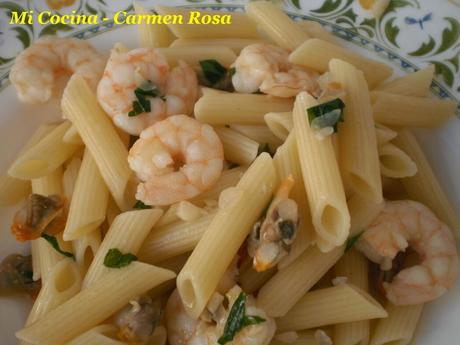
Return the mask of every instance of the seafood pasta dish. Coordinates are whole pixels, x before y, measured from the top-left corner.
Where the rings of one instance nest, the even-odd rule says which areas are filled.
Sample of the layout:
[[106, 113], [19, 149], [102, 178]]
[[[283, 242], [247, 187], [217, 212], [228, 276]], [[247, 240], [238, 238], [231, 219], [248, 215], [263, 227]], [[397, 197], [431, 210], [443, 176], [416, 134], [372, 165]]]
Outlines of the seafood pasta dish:
[[[7, 254], [0, 265], [0, 295], [24, 294], [34, 302], [22, 329], [13, 330], [20, 344], [253, 345], [399, 345], [410, 344], [425, 305], [449, 292], [460, 271], [455, 237], [460, 231], [459, 218], [435, 176], [412, 129], [439, 127], [456, 114], [456, 102], [429, 97], [434, 65], [395, 79], [391, 67], [347, 49], [317, 22], [295, 22], [271, 2], [249, 2], [244, 13], [234, 13], [231, 26], [138, 25], [140, 45], [132, 50], [117, 42], [108, 53], [81, 39], [43, 36], [18, 55], [9, 77], [19, 100], [39, 107], [53, 100], [60, 101], [61, 121], [39, 125], [0, 179], [0, 204], [16, 208], [11, 223], [11, 236], [31, 249], [31, 255]], [[156, 13], [191, 15], [188, 9], [156, 6]], [[149, 12], [136, 3], [136, 13]]]

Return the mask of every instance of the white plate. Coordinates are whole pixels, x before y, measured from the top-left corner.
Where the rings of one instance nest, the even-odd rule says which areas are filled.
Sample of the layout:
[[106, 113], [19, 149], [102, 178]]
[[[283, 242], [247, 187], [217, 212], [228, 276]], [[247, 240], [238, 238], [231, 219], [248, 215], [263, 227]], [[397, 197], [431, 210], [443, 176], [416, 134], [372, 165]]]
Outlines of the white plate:
[[[43, 106], [30, 106], [18, 102], [14, 90], [11, 86], [6, 86], [0, 93], [0, 137], [2, 138], [0, 148], [0, 171], [5, 171], [24, 142], [39, 124], [48, 121], [60, 119], [59, 106], [57, 102]], [[420, 134], [427, 154], [443, 186], [459, 212], [460, 208], [460, 184], [457, 179], [460, 168], [460, 121], [455, 118], [439, 130]], [[460, 321], [460, 285], [458, 281], [454, 288], [446, 295], [427, 306], [424, 311], [414, 344], [421, 345], [452, 345], [460, 343], [458, 328]], [[402, 74], [413, 69], [412, 63], [398, 56], [398, 51], [390, 49], [386, 44], [370, 40], [363, 36], [358, 36], [347, 30], [343, 30], [335, 24], [336, 19], [315, 17], [330, 29], [348, 38], [345, 44], [365, 55], [391, 64], [397, 74]], [[24, 299], [0, 299], [0, 345], [17, 344], [13, 332], [22, 327], [31, 303]], [[90, 41], [101, 50], [108, 51], [114, 43], [120, 41], [131, 47], [135, 47], [137, 39], [136, 27], [121, 27], [95, 35], [86, 30], [85, 37], [91, 36]], [[0, 233], [0, 259], [13, 252], [24, 253], [28, 251], [27, 246], [18, 244], [10, 234], [9, 229], [13, 209], [0, 209], [1, 228], [4, 230]], [[438, 83], [433, 89], [436, 94], [450, 93], [449, 89]], [[325, 2], [323, 1], [312, 1], [316, 4]], [[307, 10], [298, 10], [298, 15]], [[232, 10], [231, 6], [223, 6]], [[453, 98], [457, 94], [453, 91]]]

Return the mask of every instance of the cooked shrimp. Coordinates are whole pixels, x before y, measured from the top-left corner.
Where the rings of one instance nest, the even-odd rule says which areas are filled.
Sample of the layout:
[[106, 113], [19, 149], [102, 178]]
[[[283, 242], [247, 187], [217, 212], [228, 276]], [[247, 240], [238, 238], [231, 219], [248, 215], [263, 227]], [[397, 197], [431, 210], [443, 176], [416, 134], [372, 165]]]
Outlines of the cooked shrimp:
[[[194, 70], [182, 61], [171, 72], [165, 57], [157, 49], [145, 48], [134, 49], [128, 52], [124, 52], [115, 47], [112, 51], [103, 76], [98, 86], [97, 93], [98, 101], [117, 126], [130, 134], [139, 135], [142, 130], [171, 115], [184, 114], [191, 114], [198, 95], [198, 82]], [[146, 101], [149, 102], [149, 109], [133, 116], [129, 114], [137, 97], [134, 90], [147, 89], [153, 92]]]
[[254, 258], [253, 265], [256, 271], [264, 271], [274, 266], [287, 254], [290, 247], [296, 236], [299, 219], [298, 212], [298, 208], [296, 202], [288, 197], [294, 183], [294, 178], [290, 175], [280, 186], [263, 219], [257, 222], [254, 226], [248, 241], [248, 252], [250, 256]]
[[246, 93], [253, 93], [259, 91], [271, 95], [281, 97], [293, 97], [302, 91], [306, 91], [312, 93], [316, 91], [319, 86], [316, 80], [318, 76], [317, 72], [308, 71], [292, 64], [288, 60], [289, 52], [281, 48], [267, 44], [253, 44], [244, 48], [233, 65], [235, 69], [235, 73], [232, 78], [233, 86], [237, 92]]
[[52, 195], [47, 197], [37, 194], [31, 194], [19, 211], [15, 214], [11, 228], [12, 233], [14, 234], [17, 240], [21, 242], [38, 238], [45, 232], [52, 235], [61, 232], [65, 226], [67, 218], [67, 212], [65, 200], [58, 195]]
[[219, 179], [223, 166], [223, 149], [221, 141], [211, 126], [184, 115], [174, 115], [157, 123], [141, 132], [140, 139], [136, 141], [129, 153], [128, 159], [131, 169], [135, 171], [138, 178], [143, 182], [138, 185], [136, 198], [149, 205], [164, 206], [194, 197], [208, 189]]
[[[173, 292], [168, 301], [165, 314], [169, 345], [217, 345], [218, 339], [222, 336], [230, 314], [231, 309], [238, 297], [240, 297], [241, 290], [237, 285], [227, 293], [228, 309], [223, 306], [224, 296], [216, 294], [220, 297], [220, 304], [213, 314], [211, 319], [203, 317], [195, 319], [188, 315], [185, 310], [177, 290]], [[226, 345], [268, 345], [273, 337], [276, 330], [276, 325], [273, 319], [269, 318], [262, 309], [257, 308], [253, 298], [244, 296], [247, 298], [244, 306], [246, 315], [262, 318], [264, 321], [257, 324], [249, 325], [240, 329], [234, 334], [232, 340], [228, 339]]]
[[12, 68], [10, 74], [10, 79], [17, 91], [19, 99], [24, 102], [31, 103], [44, 103], [51, 99], [52, 95], [60, 92], [63, 88], [62, 82], [66, 81], [71, 74], [78, 74], [82, 76], [90, 86], [95, 89], [103, 73], [105, 61], [103, 57], [87, 42], [72, 38], [60, 38], [54, 37], [45, 37], [38, 40], [18, 55]]
[[414, 201], [394, 201], [387, 202], [383, 210], [361, 237], [356, 245], [369, 259], [379, 264], [383, 270], [391, 269], [392, 261], [400, 251], [405, 251], [409, 245], [416, 251], [420, 258], [421, 264], [404, 269], [396, 275], [391, 283], [383, 282], [383, 288], [388, 299], [395, 305], [408, 305], [424, 303], [440, 297], [452, 286], [459, 272], [459, 260], [454, 238], [450, 229], [431, 212], [426, 206]]

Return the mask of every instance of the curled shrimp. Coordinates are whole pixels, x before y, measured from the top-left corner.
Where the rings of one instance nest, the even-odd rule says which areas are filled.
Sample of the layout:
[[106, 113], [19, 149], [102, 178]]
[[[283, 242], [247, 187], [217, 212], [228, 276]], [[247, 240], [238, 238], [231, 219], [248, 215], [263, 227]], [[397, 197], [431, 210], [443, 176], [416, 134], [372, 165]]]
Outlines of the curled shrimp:
[[424, 205], [414, 201], [388, 201], [383, 210], [364, 233], [356, 244], [357, 248], [363, 252], [370, 260], [379, 264], [383, 270], [389, 270], [392, 265], [392, 261], [400, 251], [404, 251], [410, 246], [416, 251], [420, 258], [420, 264], [402, 270], [396, 275], [391, 283], [384, 282], [383, 287], [386, 296], [394, 305], [408, 305], [424, 303], [436, 299], [445, 293], [453, 284], [459, 272], [459, 260], [454, 238], [449, 227], [442, 222]]
[[253, 93], [259, 91], [271, 95], [281, 97], [293, 97], [302, 91], [306, 91], [310, 93], [316, 92], [319, 86], [316, 79], [320, 76], [316, 72], [308, 71], [292, 64], [288, 60], [289, 55], [288, 51], [278, 47], [267, 44], [253, 44], [244, 48], [233, 65], [235, 69], [235, 73], [232, 78], [233, 86], [237, 92], [246, 93]]
[[[176, 289], [169, 299], [166, 307], [165, 316], [169, 345], [217, 345], [219, 338], [223, 335], [225, 327], [229, 317], [231, 308], [241, 292], [240, 287], [236, 286], [226, 294], [228, 302], [228, 308], [224, 307], [223, 303], [225, 299], [222, 295], [215, 293], [208, 306], [206, 312], [200, 318], [195, 319], [186, 313], [179, 294]], [[247, 296], [245, 307], [245, 314], [258, 317], [265, 321], [247, 326], [237, 331], [232, 340], [228, 340], [227, 345], [268, 345], [273, 337], [276, 330], [276, 325], [273, 319], [269, 318], [262, 309], [256, 307], [254, 300], [251, 296]]]
[[[198, 95], [198, 82], [194, 70], [181, 60], [176, 67], [171, 70], [164, 56], [157, 49], [145, 48], [136, 49], [126, 52], [115, 46], [112, 50], [102, 78], [97, 89], [97, 97], [100, 104], [107, 113], [113, 120], [116, 126], [133, 135], [139, 135], [142, 130], [171, 115], [184, 114], [190, 115]], [[135, 91], [140, 89], [150, 89], [154, 92], [147, 99], [150, 108], [140, 113], [129, 116], [137, 97]]]
[[45, 37], [38, 40], [18, 55], [12, 68], [10, 74], [10, 79], [17, 91], [18, 97], [21, 101], [29, 103], [44, 103], [51, 99], [51, 97], [61, 91], [70, 76], [75, 73], [81, 75], [91, 87], [95, 89], [104, 69], [105, 59], [87, 42], [72, 38], [60, 38], [54, 37]]
[[273, 267], [288, 253], [296, 235], [299, 221], [298, 208], [296, 202], [289, 198], [289, 194], [295, 182], [291, 174], [280, 186], [264, 217], [255, 224], [248, 240], [248, 253], [253, 258], [253, 266], [257, 272], [264, 271]]
[[131, 168], [142, 182], [138, 185], [136, 198], [149, 205], [163, 206], [168, 205], [191, 198], [210, 188], [219, 179], [223, 166], [223, 149], [221, 141], [211, 126], [202, 123], [190, 117], [183, 115], [174, 115], [157, 123], [141, 132], [140, 137], [129, 151], [128, 161]]

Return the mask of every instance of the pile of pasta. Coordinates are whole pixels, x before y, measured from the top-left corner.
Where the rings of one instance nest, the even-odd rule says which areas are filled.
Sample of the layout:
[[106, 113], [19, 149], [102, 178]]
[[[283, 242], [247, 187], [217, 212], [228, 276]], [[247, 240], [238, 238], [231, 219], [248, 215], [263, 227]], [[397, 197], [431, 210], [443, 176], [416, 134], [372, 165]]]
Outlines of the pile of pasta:
[[[94, 93], [78, 75], [71, 77], [62, 97], [63, 123], [40, 126], [0, 181], [0, 200], [2, 205], [11, 205], [25, 199], [30, 193], [65, 196], [69, 203], [68, 219], [64, 231], [56, 236], [60, 249], [73, 254], [74, 259], [61, 255], [43, 238], [31, 241], [34, 280], [42, 279], [42, 287], [24, 328], [15, 334], [25, 344], [123, 344], [114, 338], [115, 327], [105, 322], [134, 297], [147, 293], [153, 298], [167, 296], [176, 285], [190, 314], [197, 317], [204, 309], [225, 271], [235, 257], [281, 181], [292, 174], [296, 184], [291, 196], [297, 203], [302, 220], [290, 252], [274, 269], [258, 273], [250, 263], [240, 267], [238, 281], [244, 292], [257, 295], [257, 305], [277, 321], [277, 334], [271, 344], [317, 344], [312, 331], [322, 327], [337, 344], [409, 344], [424, 305], [395, 306], [372, 297], [368, 280], [369, 262], [361, 253], [347, 246], [347, 240], [365, 229], [382, 209], [384, 198], [409, 198], [424, 203], [453, 229], [460, 230], [460, 220], [449, 202], [412, 131], [413, 127], [435, 128], [447, 121], [456, 111], [455, 102], [428, 97], [434, 70], [432, 66], [390, 81], [392, 69], [385, 64], [368, 59], [342, 47], [332, 35], [315, 22], [293, 22], [281, 9], [266, 2], [251, 2], [244, 13], [233, 13], [232, 25], [207, 26], [167, 25], [139, 25], [142, 46], [159, 48], [173, 66], [180, 58], [198, 70], [200, 60], [213, 59], [229, 69], [242, 48], [250, 44], [268, 41], [291, 51], [289, 61], [320, 73], [329, 72], [345, 91], [344, 121], [336, 134], [317, 140], [304, 111], [319, 102], [303, 91], [294, 99], [283, 99], [261, 94], [239, 94], [203, 87], [201, 97], [195, 105], [194, 118], [214, 127], [223, 144], [225, 159], [238, 166], [226, 169], [213, 187], [195, 198], [165, 208], [133, 209], [135, 184], [127, 160], [130, 137], [119, 132], [99, 105]], [[111, 247], [137, 256], [139, 260], [119, 269], [112, 269], [103, 265], [104, 258]], [[157, 13], [189, 15], [189, 10], [157, 6]], [[159, 326], [150, 344], [166, 344], [165, 328]], [[331, 277], [347, 277], [347, 283], [332, 286]], [[259, 152], [262, 144], [267, 144], [274, 155]], [[150, 13], [136, 3], [137, 14]]]

